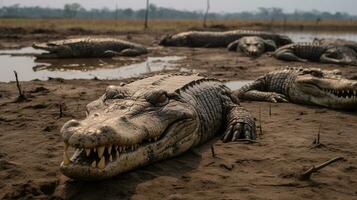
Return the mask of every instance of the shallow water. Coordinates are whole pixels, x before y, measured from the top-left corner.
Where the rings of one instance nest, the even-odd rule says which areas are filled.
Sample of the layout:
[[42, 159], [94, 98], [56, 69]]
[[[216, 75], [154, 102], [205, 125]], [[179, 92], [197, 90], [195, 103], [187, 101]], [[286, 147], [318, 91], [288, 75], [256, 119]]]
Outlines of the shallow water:
[[310, 42], [315, 38], [324, 38], [337, 39], [341, 39], [353, 41], [357, 41], [357, 34], [354, 32], [347, 32], [343, 33], [339, 32], [325, 32], [307, 31], [287, 31], [283, 32], [278, 32], [281, 34], [283, 34], [288, 36], [295, 42]]
[[36, 60], [35, 57], [23, 55], [24, 54], [29, 54], [40, 53], [40, 52], [31, 48], [25, 48], [17, 50], [10, 50], [0, 51], [0, 81], [6, 82], [14, 80], [14, 75], [13, 71], [17, 71], [20, 81], [27, 81], [35, 79], [46, 80], [50, 77], [69, 79], [91, 79], [95, 77], [102, 79], [117, 79], [134, 77], [142, 74], [159, 71], [172, 70], [179, 66], [175, 62], [184, 58], [184, 57], [175, 56], [157, 57], [149, 57], [145, 59], [135, 58], [94, 59], [58, 59]]
[[225, 83], [226, 86], [232, 90], [236, 90], [239, 89], [245, 85], [254, 82], [250, 80], [239, 80], [237, 81], [230, 81]]

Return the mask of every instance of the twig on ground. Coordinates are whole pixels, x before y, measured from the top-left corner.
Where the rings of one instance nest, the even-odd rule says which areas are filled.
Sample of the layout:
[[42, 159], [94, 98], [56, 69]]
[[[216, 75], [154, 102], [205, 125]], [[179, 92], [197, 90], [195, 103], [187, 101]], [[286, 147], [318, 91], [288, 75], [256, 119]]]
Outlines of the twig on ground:
[[215, 158], [216, 157], [214, 149], [214, 147], [215, 146], [211, 145], [211, 153], [213, 158]]
[[261, 118], [261, 106], [259, 106], [259, 125], [260, 135], [263, 135], [262, 123]]
[[313, 166], [306, 171], [302, 174], [300, 175], [299, 179], [302, 180], [308, 180], [310, 179], [312, 174], [319, 171], [320, 170], [329, 165], [335, 162], [343, 159], [343, 157], [338, 157], [334, 158], [323, 163], [315, 167], [316, 166]]
[[18, 75], [16, 71], [14, 71], [16, 82], [17, 87], [19, 95], [18, 96], [17, 101], [21, 101], [26, 99], [26, 98], [21, 89], [21, 86], [18, 80]]
[[269, 103], [269, 116], [273, 115], [272, 114], [272, 109], [270, 101]]

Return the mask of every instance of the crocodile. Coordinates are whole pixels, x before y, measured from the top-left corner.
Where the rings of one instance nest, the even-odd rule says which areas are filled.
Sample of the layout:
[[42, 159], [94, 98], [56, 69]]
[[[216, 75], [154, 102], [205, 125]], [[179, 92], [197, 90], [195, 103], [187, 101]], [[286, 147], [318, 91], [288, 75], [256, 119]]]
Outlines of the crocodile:
[[[74, 179], [87, 180], [106, 179], [151, 163], [176, 156], [195, 146], [203, 143], [221, 133], [223, 142], [235, 141], [239, 139], [256, 140], [255, 122], [247, 110], [240, 106], [239, 101], [232, 91], [218, 80], [191, 74], [166, 74], [141, 79], [125, 85], [109, 86], [101, 97], [87, 105], [87, 117], [82, 120], [71, 120], [64, 124], [61, 131], [65, 146], [63, 161], [60, 168], [63, 174]], [[70, 159], [68, 148], [75, 149], [73, 155]]]
[[134, 43], [118, 39], [110, 38], [79, 38], [75, 39], [70, 39], [53, 41], [45, 43], [34, 43], [33, 48], [47, 51], [48, 52], [36, 55], [37, 58], [45, 59], [54, 58], [98, 58], [103, 57], [126, 56], [136, 56], [148, 53], [147, 48], [141, 45]]
[[355, 41], [346, 40], [342, 39], [330, 39], [320, 38], [316, 38], [312, 41], [321, 45], [325, 45], [342, 46], [347, 47], [354, 50], [356, 53], [357, 51], [357, 42]]
[[229, 51], [238, 51], [243, 53], [248, 56], [254, 57], [258, 57], [262, 55], [264, 53], [268, 51], [274, 51], [278, 48], [277, 47], [274, 41], [270, 40], [267, 40], [260, 37], [254, 36], [248, 36], [246, 37], [242, 37], [242, 38], [231, 43], [227, 47]]
[[220, 32], [202, 31], [194, 31], [184, 32], [172, 35], [167, 35], [160, 41], [160, 45], [165, 46], [191, 47], [196, 47], [217, 48], [221, 47], [225, 48], [231, 43], [243, 37], [248, 36], [258, 36], [264, 39], [268, 39], [274, 41], [276, 45], [280, 46], [292, 43], [292, 41], [288, 36], [281, 35], [274, 33], [260, 31], [240, 30], [233, 30], [231, 31]]
[[256, 80], [255, 81], [244, 86], [235, 92], [239, 99], [274, 102], [291, 102], [300, 104], [315, 105], [335, 109], [344, 109], [348, 110], [357, 108], [357, 81], [350, 80], [342, 76], [340, 71], [336, 70], [323, 70], [316, 68], [311, 68], [309, 69], [300, 67], [298, 68], [289, 68], [277, 70], [266, 74]]
[[273, 55], [275, 58], [288, 61], [294, 61], [305, 62], [309, 61], [327, 63], [333, 64], [352, 65], [357, 65], [357, 53], [353, 50], [347, 47], [342, 46], [324, 45], [317, 43], [299, 43], [289, 44], [281, 47], [274, 52]]

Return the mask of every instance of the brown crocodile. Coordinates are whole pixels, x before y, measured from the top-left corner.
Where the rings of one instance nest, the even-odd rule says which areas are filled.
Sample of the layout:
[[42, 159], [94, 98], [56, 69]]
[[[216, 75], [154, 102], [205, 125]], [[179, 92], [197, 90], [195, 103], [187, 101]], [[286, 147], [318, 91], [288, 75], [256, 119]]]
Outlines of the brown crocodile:
[[[103, 96], [87, 105], [87, 117], [82, 121], [72, 120], [64, 125], [61, 130], [65, 144], [64, 159], [61, 165], [61, 172], [70, 178], [88, 180], [108, 178], [144, 165], [176, 156], [199, 144], [203, 143], [217, 135], [222, 135], [223, 142], [235, 141], [241, 138], [252, 140], [256, 139], [256, 129], [254, 120], [246, 110], [239, 105], [238, 100], [227, 87], [218, 80], [202, 77], [197, 75], [168, 74], [170, 75], [159, 75], [136, 81], [126, 85], [118, 86], [109, 86]], [[69, 159], [68, 147], [75, 148], [74, 155]]]
[[317, 105], [337, 109], [357, 109], [357, 81], [347, 79], [342, 76], [340, 72], [336, 70], [330, 71], [313, 68], [309, 69], [301, 68], [286, 68], [288, 69], [277, 70], [269, 73], [259, 78], [252, 83], [243, 86], [240, 90], [236, 91], [240, 99], [276, 102], [292, 102], [302, 104]]
[[262, 55], [264, 53], [268, 51], [275, 51], [277, 47], [274, 41], [270, 40], [267, 40], [260, 37], [254, 36], [246, 36], [248, 37], [243, 37], [240, 39], [231, 43], [227, 47], [229, 51], [238, 51], [243, 53], [248, 56], [254, 57], [258, 57]]
[[184, 32], [172, 35], [165, 36], [160, 42], [160, 45], [165, 46], [193, 47], [197, 47], [216, 48], [221, 47], [225, 48], [231, 43], [243, 37], [250, 36], [256, 36], [260, 37], [264, 39], [271, 40], [275, 42], [277, 46], [280, 46], [292, 43], [291, 39], [287, 36], [281, 35], [274, 33], [260, 31], [240, 30], [234, 30], [230, 31], [221, 32], [199, 31], [194, 31]]
[[49, 52], [36, 55], [37, 58], [95, 58], [105, 57], [124, 56], [136, 56], [149, 53], [148, 52], [147, 48], [141, 45], [135, 43], [129, 42], [123, 40], [111, 38], [79, 38], [75, 39], [70, 39], [53, 41], [45, 43], [34, 43], [32, 48], [46, 50]]
[[293, 44], [285, 45], [276, 50], [273, 54], [275, 58], [288, 61], [294, 61], [305, 62], [309, 61], [327, 63], [333, 64], [352, 65], [357, 65], [357, 53], [353, 50], [347, 47], [341, 46], [337, 46], [325, 45], [317, 43], [295, 43]]

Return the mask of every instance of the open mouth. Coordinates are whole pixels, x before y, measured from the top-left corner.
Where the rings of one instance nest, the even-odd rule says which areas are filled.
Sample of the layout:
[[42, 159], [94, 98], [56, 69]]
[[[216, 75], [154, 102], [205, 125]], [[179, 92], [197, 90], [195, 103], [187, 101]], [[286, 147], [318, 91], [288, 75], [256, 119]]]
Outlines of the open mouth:
[[334, 96], [339, 98], [350, 99], [356, 100], [357, 98], [357, 91], [352, 89], [336, 89], [322, 88], [321, 90]]
[[[137, 149], [156, 142], [162, 138], [160, 137], [156, 137], [154, 138], [150, 138], [145, 140], [139, 144], [127, 146], [111, 144], [96, 147], [92, 148], [79, 148], [71, 146], [65, 143], [65, 147], [63, 155], [63, 166], [75, 165], [79, 165], [85, 167], [89, 167], [94, 169], [103, 170], [109, 165], [117, 160], [122, 156], [129, 154], [136, 151]], [[69, 152], [70, 148], [74, 148], [74, 152], [72, 157], [70, 159]]]

